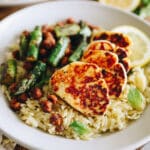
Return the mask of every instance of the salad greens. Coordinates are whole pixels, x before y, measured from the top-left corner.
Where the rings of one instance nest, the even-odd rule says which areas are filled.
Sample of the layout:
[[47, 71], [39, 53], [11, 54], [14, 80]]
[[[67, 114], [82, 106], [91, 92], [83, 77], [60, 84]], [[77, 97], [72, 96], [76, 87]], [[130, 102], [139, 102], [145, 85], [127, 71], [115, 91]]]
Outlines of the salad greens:
[[150, 16], [150, 0], [141, 0], [141, 5], [133, 12], [135, 13], [140, 16], [140, 17], [145, 18], [149, 16]]

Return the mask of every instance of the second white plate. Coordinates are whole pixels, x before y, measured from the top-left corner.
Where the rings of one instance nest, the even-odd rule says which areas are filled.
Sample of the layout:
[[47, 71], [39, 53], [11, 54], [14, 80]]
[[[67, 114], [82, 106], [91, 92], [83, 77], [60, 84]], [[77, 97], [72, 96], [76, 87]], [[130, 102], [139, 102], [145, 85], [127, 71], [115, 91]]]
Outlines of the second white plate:
[[14, 6], [21, 5], [25, 5], [37, 3], [42, 2], [49, 1], [47, 0], [0, 0], [0, 7]]

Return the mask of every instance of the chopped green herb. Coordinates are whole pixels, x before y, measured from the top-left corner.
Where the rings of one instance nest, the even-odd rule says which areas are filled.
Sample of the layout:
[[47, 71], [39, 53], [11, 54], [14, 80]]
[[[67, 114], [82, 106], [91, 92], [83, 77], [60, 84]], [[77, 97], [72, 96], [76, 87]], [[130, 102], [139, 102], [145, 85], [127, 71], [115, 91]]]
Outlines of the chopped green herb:
[[80, 135], [82, 135], [88, 133], [89, 133], [89, 129], [84, 125], [80, 122], [76, 121], [75, 121], [71, 123], [70, 126], [74, 131]]
[[133, 87], [130, 88], [127, 98], [128, 96], [128, 101], [131, 105], [132, 107], [138, 110], [142, 110], [144, 105], [142, 104], [144, 104], [143, 101], [143, 97], [139, 90], [137, 88]]

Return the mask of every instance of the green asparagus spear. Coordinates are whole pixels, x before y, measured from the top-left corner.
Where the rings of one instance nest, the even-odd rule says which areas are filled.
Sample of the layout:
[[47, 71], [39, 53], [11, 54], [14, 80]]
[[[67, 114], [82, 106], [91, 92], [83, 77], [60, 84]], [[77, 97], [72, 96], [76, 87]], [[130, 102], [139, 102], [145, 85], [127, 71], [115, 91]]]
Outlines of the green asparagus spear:
[[26, 60], [29, 61], [37, 61], [38, 60], [39, 48], [40, 44], [42, 40], [42, 32], [40, 27], [38, 26], [36, 27], [35, 28], [31, 33], [31, 35], [29, 44], [28, 53], [27, 51], [27, 56]]
[[23, 33], [20, 37], [20, 44], [19, 42], [20, 47], [20, 51], [18, 52], [20, 52], [20, 56], [22, 59], [26, 57], [26, 53], [28, 48], [28, 40], [24, 34]]
[[17, 69], [16, 61], [13, 59], [9, 59], [6, 63], [1, 65], [0, 74], [1, 72], [1, 78], [0, 76], [1, 80], [1, 83], [4, 84], [9, 85], [15, 81], [15, 80]]
[[84, 38], [77, 48], [74, 52], [69, 58], [69, 62], [74, 62], [80, 59], [81, 56], [84, 50], [87, 46], [87, 42], [85, 38]]
[[56, 34], [57, 37], [68, 36], [76, 35], [80, 30], [80, 26], [77, 24], [65, 24], [67, 25], [62, 26], [64, 27], [56, 26], [54, 30]]
[[52, 52], [49, 57], [48, 60], [49, 64], [50, 64], [55, 67], [56, 67], [65, 54], [65, 51], [68, 46], [69, 42], [69, 38], [65, 37], [61, 37], [52, 51]]
[[30, 73], [28, 77], [23, 79], [18, 85], [17, 91], [16, 91], [15, 95], [18, 95], [27, 91], [35, 85], [38, 80], [46, 70], [46, 64], [40, 61], [38, 61], [34, 68]]
[[85, 38], [87, 38], [91, 36], [91, 31], [87, 24], [86, 23], [81, 21], [80, 23], [81, 29], [79, 33], [81, 35]]
[[87, 42], [87, 38], [90, 37], [91, 33], [91, 31], [87, 25], [83, 22], [81, 22], [81, 29], [79, 33], [79, 36], [83, 37], [81, 39], [81, 40], [80, 44], [79, 44], [73, 53], [69, 58], [69, 62], [73, 62], [79, 60], [82, 55], [83, 51], [84, 51], [88, 44]]
[[41, 87], [45, 84], [48, 84], [50, 78], [54, 72], [55, 70], [55, 68], [52, 68], [48, 69], [48, 67], [45, 73], [43, 73], [42, 77], [41, 77], [39, 82], [36, 84], [35, 83], [35, 87]]

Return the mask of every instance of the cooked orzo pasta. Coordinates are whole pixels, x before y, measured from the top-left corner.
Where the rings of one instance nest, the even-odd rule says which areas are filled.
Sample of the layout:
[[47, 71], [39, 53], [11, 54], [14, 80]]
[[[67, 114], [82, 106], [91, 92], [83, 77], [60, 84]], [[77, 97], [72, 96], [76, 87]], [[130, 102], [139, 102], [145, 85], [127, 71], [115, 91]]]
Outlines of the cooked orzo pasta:
[[143, 67], [138, 66], [134, 67], [131, 66], [129, 56], [131, 52], [130, 49], [131, 42], [130, 37], [120, 33], [108, 31], [91, 25], [83, 21], [77, 22], [70, 18], [51, 26], [49, 25], [37, 26], [31, 31], [23, 31], [19, 38], [19, 43], [7, 52], [7, 61], [1, 64], [0, 71], [1, 88], [7, 98], [10, 107], [24, 123], [35, 128], [38, 128], [50, 134], [63, 136], [67, 138], [82, 139], [87, 140], [108, 132], [112, 132], [126, 128], [130, 122], [139, 118], [150, 101], [149, 91], [150, 93], [150, 64], [148, 64]]

